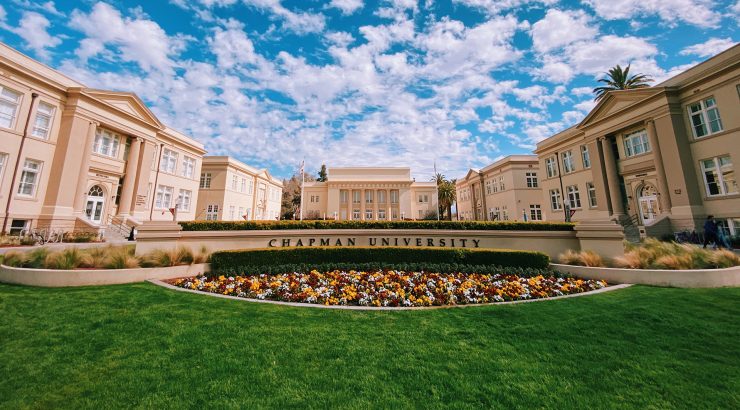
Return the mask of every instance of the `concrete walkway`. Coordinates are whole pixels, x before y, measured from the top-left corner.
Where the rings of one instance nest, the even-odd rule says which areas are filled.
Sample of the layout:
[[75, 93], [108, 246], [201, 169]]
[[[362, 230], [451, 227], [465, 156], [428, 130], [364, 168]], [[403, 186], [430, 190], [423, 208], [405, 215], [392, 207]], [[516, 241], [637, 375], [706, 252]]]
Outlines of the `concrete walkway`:
[[261, 303], [306, 308], [317, 308], [347, 310], [376, 311], [419, 310], [442, 309], [498, 305], [505, 305], [556, 300], [597, 294], [626, 288], [633, 285], [629, 284], [623, 284], [610, 286], [592, 291], [549, 298], [543, 298], [481, 304], [453, 305], [424, 307], [388, 307], [354, 306], [326, 305], [292, 302], [287, 302], [238, 297], [183, 288], [172, 285], [160, 280], [149, 280], [149, 282], [160, 286], [174, 290], [208, 296], [254, 303]]

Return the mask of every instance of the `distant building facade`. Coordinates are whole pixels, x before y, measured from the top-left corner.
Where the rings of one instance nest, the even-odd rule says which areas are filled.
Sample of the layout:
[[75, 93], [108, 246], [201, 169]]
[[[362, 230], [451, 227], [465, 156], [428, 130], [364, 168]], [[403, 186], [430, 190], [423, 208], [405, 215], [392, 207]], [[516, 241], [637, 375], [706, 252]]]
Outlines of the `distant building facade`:
[[549, 220], [564, 220], [566, 210], [570, 210], [574, 221], [592, 219], [614, 219], [644, 235], [659, 236], [682, 230], [700, 230], [705, 216], [715, 215], [726, 234], [740, 234], [740, 197], [735, 169], [740, 163], [740, 46], [736, 46], [654, 87], [610, 92], [596, 106], [581, 123], [542, 141], [537, 146], [536, 151], [543, 174], [540, 182], [546, 204], [544, 217]]
[[15, 234], [35, 228], [50, 228], [68, 231], [90, 231], [104, 233], [108, 227], [118, 226], [123, 236], [134, 226], [144, 221], [173, 219], [171, 208], [178, 207], [177, 218], [181, 220], [194, 220], [198, 191], [198, 181], [204, 148], [201, 143], [162, 124], [135, 94], [92, 89], [0, 43], [0, 215], [7, 231]]
[[225, 221], [250, 220], [279, 220], [280, 214], [283, 183], [271, 176], [267, 170], [254, 168], [227, 156], [204, 156], [200, 178], [199, 190], [196, 220], [221, 220]]
[[327, 168], [327, 182], [305, 182], [303, 198], [304, 219], [371, 220], [403, 220], [436, 219], [437, 207], [436, 182], [416, 182], [411, 176], [411, 168], [377, 167], [353, 167], [351, 168]]
[[539, 221], [544, 219], [542, 204], [542, 194], [539, 185], [539, 165], [536, 155], [511, 155], [495, 162], [485, 167], [479, 171], [471, 169], [464, 177], [457, 180], [456, 189], [458, 219], [463, 220], [498, 221], [528, 220]]

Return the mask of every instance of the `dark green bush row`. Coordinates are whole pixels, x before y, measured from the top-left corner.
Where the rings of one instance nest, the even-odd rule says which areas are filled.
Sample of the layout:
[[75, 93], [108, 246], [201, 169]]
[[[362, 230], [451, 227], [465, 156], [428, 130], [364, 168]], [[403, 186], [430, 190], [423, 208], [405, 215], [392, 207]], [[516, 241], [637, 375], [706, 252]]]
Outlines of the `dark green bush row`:
[[405, 263], [431, 264], [490, 265], [543, 269], [549, 267], [549, 257], [543, 253], [530, 251], [487, 249], [383, 247], [382, 247], [307, 247], [303, 248], [283, 248], [222, 251], [211, 254], [211, 268], [214, 273], [234, 272], [237, 268], [248, 267], [259, 269], [277, 265], [305, 265], [335, 263], [343, 263], [361, 264], [368, 263], [381, 264], [387, 267]]
[[393, 264], [374, 262], [366, 263], [330, 263], [308, 264], [281, 264], [269, 266], [238, 266], [218, 272], [212, 271], [208, 276], [226, 275], [226, 276], [267, 274], [269, 275], [295, 272], [302, 273], [307, 273], [313, 270], [324, 272], [336, 270], [345, 271], [362, 271], [395, 270], [409, 272], [460, 273], [501, 274], [511, 274], [523, 277], [533, 277], [539, 275], [561, 277], [561, 273], [549, 269], [513, 267], [504, 267], [496, 265], [474, 265], [441, 263], [437, 264], [423, 263], [397, 263]]
[[303, 229], [433, 229], [456, 230], [514, 230], [537, 231], [572, 231], [574, 224], [570, 223], [532, 222], [494, 222], [472, 221], [358, 221], [312, 220], [310, 221], [201, 221], [179, 222], [185, 231], [214, 231], [237, 230], [280, 230]]

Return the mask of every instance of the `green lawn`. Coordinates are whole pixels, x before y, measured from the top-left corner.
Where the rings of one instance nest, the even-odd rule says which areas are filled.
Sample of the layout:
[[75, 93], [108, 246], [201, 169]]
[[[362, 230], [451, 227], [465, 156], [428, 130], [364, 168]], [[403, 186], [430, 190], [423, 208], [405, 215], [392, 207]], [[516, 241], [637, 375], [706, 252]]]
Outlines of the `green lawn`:
[[172, 291], [149, 284], [67, 289], [45, 289], [0, 285], [0, 408], [204, 408], [307, 407], [460, 408], [740, 408], [740, 288], [704, 290], [634, 287], [594, 296], [517, 305], [417, 311], [361, 312], [285, 307], [233, 301]]

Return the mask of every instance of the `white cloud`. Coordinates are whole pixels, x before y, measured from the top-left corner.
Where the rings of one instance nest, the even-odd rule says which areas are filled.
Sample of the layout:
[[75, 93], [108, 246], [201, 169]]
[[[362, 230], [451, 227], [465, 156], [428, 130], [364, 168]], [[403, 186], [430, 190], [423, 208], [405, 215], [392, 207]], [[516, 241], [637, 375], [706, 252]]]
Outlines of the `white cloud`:
[[329, 6], [339, 9], [344, 15], [350, 15], [357, 11], [363, 7], [363, 0], [331, 0]]
[[617, 64], [626, 65], [635, 60], [648, 58], [656, 55], [658, 51], [656, 47], [642, 38], [627, 36], [606, 35], [593, 42], [578, 42], [566, 47], [566, 59], [575, 72], [596, 75], [604, 72]]
[[238, 64], [256, 63], [257, 57], [254, 52], [254, 47], [252, 42], [243, 30], [244, 25], [236, 20], [230, 19], [225, 24], [224, 28], [218, 27], [214, 28], [213, 36], [208, 38], [208, 44], [212, 52], [216, 55], [218, 66], [225, 69], [229, 69]]
[[735, 41], [728, 37], [729, 38], [711, 38], [705, 42], [686, 47], [680, 51], [679, 55], [695, 55], [701, 57], [710, 57], [728, 49], [737, 44]]
[[558, 2], [558, 0], [453, 0], [453, 3], [455, 3], [463, 5], [483, 11], [489, 15], [496, 15], [503, 11], [524, 6], [547, 6], [552, 5]]
[[302, 12], [297, 13], [287, 9], [282, 5], [280, 0], [243, 0], [247, 4], [253, 6], [259, 9], [264, 10], [272, 14], [273, 18], [283, 20], [283, 28], [298, 34], [317, 33], [323, 31], [325, 27], [325, 18], [323, 14], [317, 13], [317, 14]]
[[715, 27], [720, 23], [721, 15], [715, 9], [716, 4], [715, 0], [584, 0], [584, 2], [592, 7], [598, 16], [606, 20], [625, 19], [657, 15], [669, 26], [675, 26], [678, 20], [701, 27]]
[[37, 12], [27, 11], [23, 12], [17, 27], [8, 26], [5, 22], [5, 11], [3, 8], [0, 12], [0, 22], [2, 22], [2, 27], [16, 34], [24, 40], [26, 47], [34, 51], [39, 58], [45, 60], [50, 57], [48, 49], [59, 45], [62, 41], [59, 37], [50, 35], [48, 30], [51, 25], [50, 21], [45, 17]]
[[562, 11], [555, 9], [549, 9], [546, 14], [545, 17], [532, 25], [531, 33], [534, 49], [539, 52], [545, 52], [568, 45], [576, 41], [594, 38], [598, 33], [598, 29], [591, 25], [590, 19], [586, 13], [582, 11]]
[[65, 15], [63, 13], [57, 10], [54, 1], [38, 2], [32, 2], [28, 0], [13, 0], [13, 3], [17, 4], [19, 7], [30, 10], [36, 10], [44, 12], [57, 17], [62, 17]]
[[[106, 3], [98, 2], [93, 7], [89, 14], [76, 9], [72, 13], [70, 23], [71, 27], [80, 31], [87, 36], [81, 43], [77, 51], [77, 55], [84, 60], [92, 57], [99, 56], [106, 58], [119, 58], [123, 61], [137, 63], [143, 70], [148, 71], [155, 68], [161, 70], [170, 70], [174, 64], [170, 57], [178, 54], [185, 47], [185, 39], [180, 36], [170, 37], [156, 22], [146, 19], [125, 17], [116, 9]], [[118, 53], [112, 53], [108, 47], [114, 47]]]

